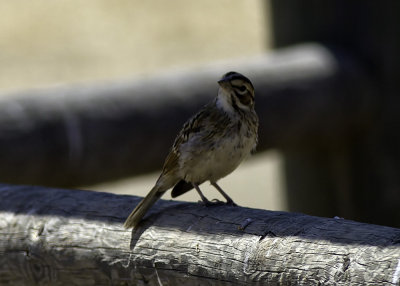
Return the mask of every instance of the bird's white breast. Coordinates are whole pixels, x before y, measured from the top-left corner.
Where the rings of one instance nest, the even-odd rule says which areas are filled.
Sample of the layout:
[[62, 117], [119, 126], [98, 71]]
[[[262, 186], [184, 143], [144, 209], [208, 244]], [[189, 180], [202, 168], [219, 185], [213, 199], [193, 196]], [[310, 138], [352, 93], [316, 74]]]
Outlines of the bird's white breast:
[[181, 146], [181, 155], [179, 163], [181, 168], [182, 176], [187, 182], [201, 183], [208, 180], [214, 182], [234, 171], [241, 162], [250, 154], [251, 150], [255, 147], [256, 141], [255, 135], [251, 137], [246, 137], [247, 127], [243, 126], [238, 132], [232, 132], [227, 136], [214, 140], [213, 146], [200, 146], [197, 144], [198, 138], [195, 136], [190, 140]]

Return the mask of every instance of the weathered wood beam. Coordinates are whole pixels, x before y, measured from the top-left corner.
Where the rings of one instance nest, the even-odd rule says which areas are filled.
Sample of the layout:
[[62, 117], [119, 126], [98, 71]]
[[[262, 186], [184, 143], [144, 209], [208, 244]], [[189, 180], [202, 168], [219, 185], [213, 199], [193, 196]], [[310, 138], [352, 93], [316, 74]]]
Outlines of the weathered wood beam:
[[249, 76], [254, 83], [256, 90], [256, 108], [260, 118], [260, 142], [258, 150], [264, 150], [271, 147], [282, 148], [297, 146], [326, 138], [333, 141], [350, 128], [368, 122], [372, 106], [368, 96], [371, 91], [370, 84], [358, 66], [343, 55], [316, 44], [306, 44], [240, 61], [224, 62], [182, 71], [168, 71], [162, 74], [130, 81], [89, 84], [35, 90], [0, 96], [0, 181], [21, 184], [35, 184], [55, 186], [72, 186], [87, 185], [159, 169], [176, 135], [185, 121], [201, 107], [216, 95], [218, 78], [228, 70], [237, 70]]
[[279, 212], [227, 206], [205, 207], [199, 204], [167, 201], [159, 201], [137, 230], [125, 230], [121, 224], [140, 198], [96, 192], [24, 186], [0, 185], [0, 285], [240, 285], [400, 285], [400, 229], [360, 223], [338, 218], [322, 218], [293, 213]]

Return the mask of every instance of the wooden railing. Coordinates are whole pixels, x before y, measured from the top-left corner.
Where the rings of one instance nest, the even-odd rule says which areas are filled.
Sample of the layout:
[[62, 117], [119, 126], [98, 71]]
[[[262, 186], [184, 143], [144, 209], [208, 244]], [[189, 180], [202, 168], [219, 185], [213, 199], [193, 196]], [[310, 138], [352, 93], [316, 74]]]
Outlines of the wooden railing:
[[360, 223], [339, 218], [321, 218], [301, 214], [225, 206], [206, 207], [200, 204], [171, 201], [161, 201], [156, 204], [139, 227], [134, 230], [125, 230], [122, 225], [125, 218], [141, 198], [132, 196], [86, 191], [24, 186], [0, 185], [0, 285], [241, 285], [400, 285], [400, 229]]

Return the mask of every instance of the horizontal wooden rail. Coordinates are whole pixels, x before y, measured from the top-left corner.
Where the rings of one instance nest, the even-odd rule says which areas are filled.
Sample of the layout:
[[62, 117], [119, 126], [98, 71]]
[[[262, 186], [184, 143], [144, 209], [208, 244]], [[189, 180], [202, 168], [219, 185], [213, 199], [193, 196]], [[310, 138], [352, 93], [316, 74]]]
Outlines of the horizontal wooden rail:
[[400, 285], [400, 229], [360, 223], [338, 218], [322, 218], [299, 214], [226, 206], [206, 207], [200, 204], [169, 201], [158, 202], [137, 230], [125, 230], [121, 224], [140, 198], [89, 191], [71, 190], [24, 186], [0, 185], [0, 285], [140, 285], [144, 284], [157, 285]]
[[157, 75], [128, 81], [87, 84], [33, 90], [11, 94], [0, 94], [0, 181], [10, 183], [69, 187], [87, 185], [142, 173], [161, 168], [164, 159], [177, 133], [187, 119], [216, 95], [218, 86], [216, 82], [227, 71], [236, 70], [250, 77], [256, 87], [256, 109], [260, 118], [259, 150], [270, 148], [298, 148], [302, 145], [309, 145], [324, 139], [333, 143], [355, 127], [368, 124], [372, 105], [369, 95], [373, 89], [370, 82], [357, 64], [340, 54], [317, 44], [305, 44], [239, 61], [218, 63], [182, 71], [170, 71]]

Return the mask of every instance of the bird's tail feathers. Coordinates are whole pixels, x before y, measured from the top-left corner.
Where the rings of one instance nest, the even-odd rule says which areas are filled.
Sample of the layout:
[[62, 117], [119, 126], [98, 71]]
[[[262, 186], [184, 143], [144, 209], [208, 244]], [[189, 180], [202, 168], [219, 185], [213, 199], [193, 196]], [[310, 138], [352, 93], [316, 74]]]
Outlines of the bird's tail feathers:
[[135, 228], [152, 205], [163, 195], [165, 191], [161, 190], [160, 189], [157, 183], [148, 194], [135, 208], [125, 221], [124, 226], [126, 229], [131, 228]]

